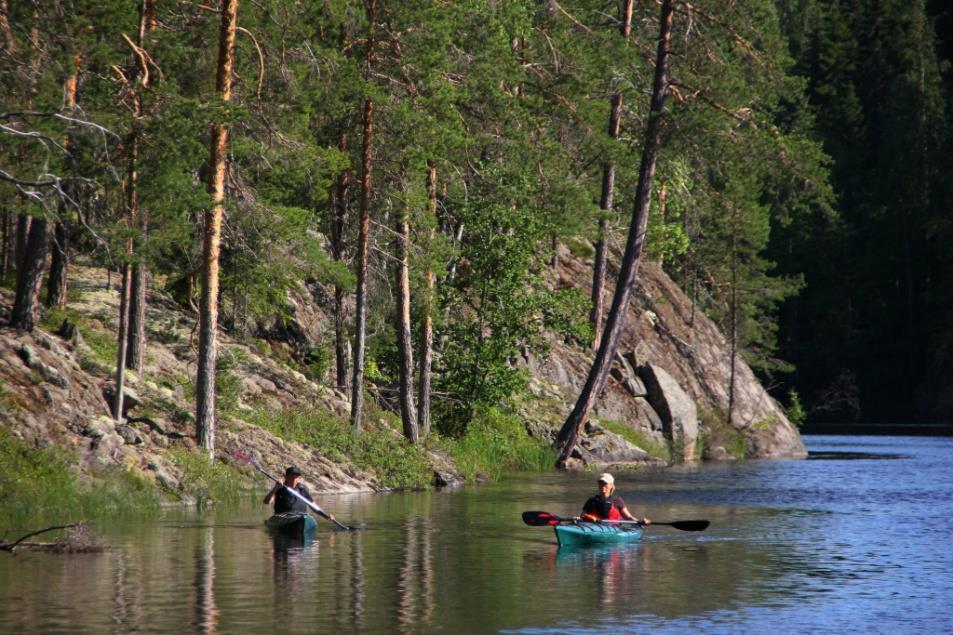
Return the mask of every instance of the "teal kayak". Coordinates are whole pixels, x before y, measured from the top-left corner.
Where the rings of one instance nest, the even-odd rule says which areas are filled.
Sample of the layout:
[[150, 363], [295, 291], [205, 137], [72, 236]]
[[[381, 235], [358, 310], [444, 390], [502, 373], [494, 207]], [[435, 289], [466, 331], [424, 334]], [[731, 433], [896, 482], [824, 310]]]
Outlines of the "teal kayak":
[[628, 525], [581, 522], [576, 521], [570, 524], [558, 524], [553, 526], [559, 546], [573, 546], [597, 544], [613, 544], [637, 541], [643, 536], [643, 530], [641, 526], [636, 524]]
[[313, 516], [306, 513], [297, 513], [290, 512], [286, 513], [276, 514], [268, 518], [265, 522], [266, 527], [273, 533], [291, 537], [302, 538], [313, 537], [317, 528], [317, 523]]

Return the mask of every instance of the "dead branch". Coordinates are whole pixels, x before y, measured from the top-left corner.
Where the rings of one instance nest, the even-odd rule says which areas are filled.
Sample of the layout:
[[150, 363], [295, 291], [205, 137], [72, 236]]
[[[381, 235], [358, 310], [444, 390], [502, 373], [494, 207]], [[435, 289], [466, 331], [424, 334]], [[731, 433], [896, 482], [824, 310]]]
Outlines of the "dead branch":
[[50, 527], [29, 533], [20, 538], [12, 543], [0, 543], [0, 549], [11, 552], [28, 538], [51, 531], [76, 527], [80, 526], [81, 523], [72, 523], [70, 524]]

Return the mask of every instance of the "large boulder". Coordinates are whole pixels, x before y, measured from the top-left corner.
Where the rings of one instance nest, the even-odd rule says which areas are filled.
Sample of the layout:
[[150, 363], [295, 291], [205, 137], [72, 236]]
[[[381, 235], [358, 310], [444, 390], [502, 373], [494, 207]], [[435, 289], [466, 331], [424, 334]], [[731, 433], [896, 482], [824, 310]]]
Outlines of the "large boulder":
[[661, 419], [664, 433], [670, 444], [673, 460], [680, 461], [693, 461], [696, 457], [696, 443], [698, 436], [698, 417], [696, 403], [667, 372], [657, 364], [648, 363], [638, 367], [638, 371], [648, 391], [648, 400]]

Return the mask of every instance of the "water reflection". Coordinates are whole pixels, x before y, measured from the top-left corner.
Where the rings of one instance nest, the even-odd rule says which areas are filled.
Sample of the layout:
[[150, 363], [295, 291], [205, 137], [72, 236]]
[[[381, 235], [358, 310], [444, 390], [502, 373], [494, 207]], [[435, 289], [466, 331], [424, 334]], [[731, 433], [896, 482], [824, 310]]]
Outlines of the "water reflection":
[[194, 586], [197, 592], [195, 626], [197, 631], [206, 634], [216, 633], [218, 624], [219, 612], [216, 602], [215, 591], [215, 575], [216, 571], [215, 556], [215, 541], [214, 528], [207, 527], [200, 531], [200, 536], [195, 545], [196, 579]]
[[[448, 633], [465, 632], [830, 632], [832, 624], [850, 624], [865, 632], [953, 632], [953, 616], [943, 609], [953, 589], [948, 511], [953, 503], [953, 441], [943, 446], [884, 446], [896, 459], [759, 462], [632, 473], [620, 477], [620, 490], [652, 518], [709, 518], [713, 525], [702, 534], [680, 532], [668, 527], [649, 527], [640, 543], [559, 550], [551, 529], [523, 526], [518, 512], [527, 509], [550, 509], [560, 515], [589, 493], [591, 475], [554, 474], [518, 476], [508, 482], [448, 493], [420, 493], [341, 499], [334, 506], [337, 514], [368, 526], [364, 531], [340, 532], [321, 522], [317, 541], [295, 542], [268, 534], [258, 505], [210, 510], [170, 510], [164, 520], [116, 519], [96, 529], [115, 548], [103, 554], [0, 554], [0, 632], [283, 632]], [[880, 448], [824, 446], [811, 451], [883, 454]], [[907, 612], [911, 623], [898, 621]]]
[[403, 550], [403, 561], [399, 570], [397, 583], [398, 595], [397, 619], [400, 632], [409, 633], [421, 627], [430, 625], [434, 608], [434, 574], [432, 558], [432, 538], [434, 527], [430, 517], [414, 516], [405, 523]]

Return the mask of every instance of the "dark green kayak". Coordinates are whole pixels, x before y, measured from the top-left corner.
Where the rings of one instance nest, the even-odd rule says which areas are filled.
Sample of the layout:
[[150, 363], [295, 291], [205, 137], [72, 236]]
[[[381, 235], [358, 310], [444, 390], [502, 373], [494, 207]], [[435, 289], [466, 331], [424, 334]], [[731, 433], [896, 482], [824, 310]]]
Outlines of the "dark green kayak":
[[266, 527], [273, 533], [292, 537], [305, 538], [314, 536], [317, 528], [316, 520], [310, 515], [306, 513], [299, 513], [287, 512], [289, 513], [275, 514], [268, 518], [265, 522]]

